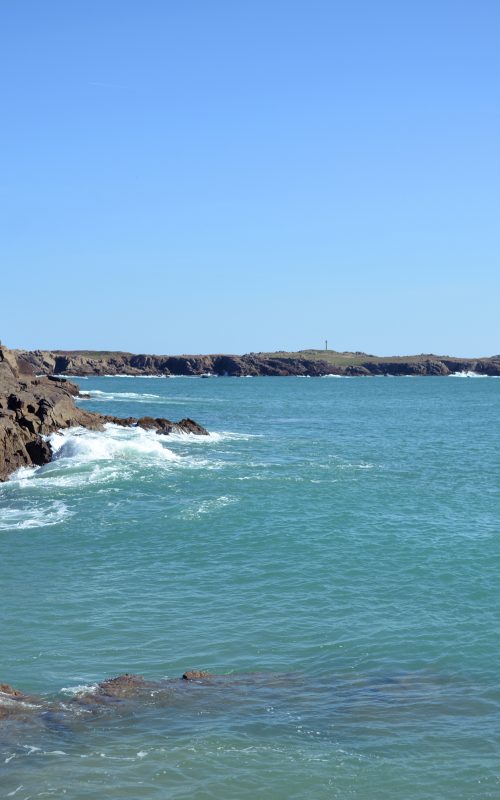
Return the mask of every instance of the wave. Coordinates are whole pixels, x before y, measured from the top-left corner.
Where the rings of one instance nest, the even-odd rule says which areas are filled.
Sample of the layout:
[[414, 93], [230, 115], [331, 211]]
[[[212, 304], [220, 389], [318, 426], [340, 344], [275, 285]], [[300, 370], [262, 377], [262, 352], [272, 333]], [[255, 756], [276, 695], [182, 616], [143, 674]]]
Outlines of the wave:
[[490, 376], [483, 374], [468, 370], [469, 371], [465, 371], [452, 373], [448, 376], [450, 377], [471, 378], [486, 378]]
[[195, 519], [211, 514], [220, 510], [231, 504], [238, 502], [238, 499], [234, 497], [224, 495], [197, 503], [194, 504], [190, 507], [180, 512], [180, 517], [187, 519]]
[[137, 400], [142, 400], [161, 399], [161, 396], [156, 394], [131, 392], [107, 392], [100, 390], [87, 390], [77, 399], [82, 400], [120, 401]]
[[[53, 377], [58, 378], [67, 379], [71, 379], [73, 378], [81, 380], [86, 380], [90, 377], [95, 377], [93, 376], [83, 375], [69, 374], [67, 373], [63, 374], [53, 373]], [[41, 377], [45, 377], [45, 373], [44, 373], [39, 376]]]
[[71, 697], [77, 697], [83, 695], [95, 694], [99, 688], [97, 682], [92, 684], [81, 684], [69, 687], [63, 687], [60, 689], [61, 693]]
[[[135, 427], [125, 427], [108, 423], [102, 431], [92, 431], [81, 427], [66, 429], [46, 437], [53, 450], [52, 462], [40, 467], [23, 467], [16, 471], [5, 484], [0, 485], [0, 531], [35, 528], [59, 524], [74, 514], [63, 501], [51, 502], [47, 498], [61, 497], [60, 492], [71, 492], [60, 498], [66, 501], [75, 492], [93, 487], [93, 491], [110, 493], [117, 490], [114, 486], [142, 477], [174, 469], [218, 470], [224, 468], [226, 462], [215, 457], [223, 443], [246, 441], [252, 436], [228, 431], [211, 433], [207, 436], [179, 433], [167, 436]], [[209, 457], [207, 451], [201, 456], [198, 445], [215, 445], [216, 449]]]
[[0, 509], [0, 531], [17, 530], [24, 530], [55, 525], [59, 524], [73, 514], [62, 501], [55, 501], [48, 504], [34, 503], [31, 507], [27, 507], [25, 503], [19, 508], [6, 508]]
[[72, 428], [52, 434], [48, 438], [53, 451], [53, 461], [64, 459], [72, 459], [80, 462], [121, 458], [141, 457], [145, 455], [152, 456], [164, 461], [175, 461], [181, 458], [164, 446], [162, 439], [166, 438], [158, 436], [155, 431], [146, 431], [141, 428], [124, 428], [118, 425], [106, 424], [104, 431], [97, 432], [88, 430], [84, 428]]
[[171, 432], [168, 436], [159, 435], [161, 439], [167, 439], [172, 442], [178, 442], [184, 444], [191, 443], [197, 445], [206, 445], [228, 441], [247, 441], [254, 438], [260, 438], [259, 434], [240, 433], [227, 431], [211, 432], [206, 436], [200, 436], [195, 434], [182, 432]]

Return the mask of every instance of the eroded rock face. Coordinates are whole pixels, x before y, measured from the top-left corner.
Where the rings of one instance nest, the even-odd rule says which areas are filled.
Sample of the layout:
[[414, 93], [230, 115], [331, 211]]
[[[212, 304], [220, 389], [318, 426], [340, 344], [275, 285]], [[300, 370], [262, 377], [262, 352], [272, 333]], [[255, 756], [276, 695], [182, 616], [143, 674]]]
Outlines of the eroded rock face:
[[[94, 430], [102, 430], [105, 423], [111, 422], [125, 426], [138, 425], [145, 428], [155, 429], [157, 433], [167, 435], [173, 432], [182, 432], [207, 436], [207, 431], [192, 420], [184, 419], [177, 423], [161, 418], [125, 419], [93, 413], [78, 407], [73, 400], [79, 393], [79, 387], [65, 379], [56, 376], [36, 377], [27, 357], [17, 355], [0, 344], [0, 481], [6, 480], [11, 473], [23, 466], [39, 466], [49, 462], [52, 455], [50, 444], [42, 438], [62, 428], [81, 426]], [[53, 362], [49, 359], [45, 361], [49, 366]]]
[[211, 374], [223, 376], [298, 376], [302, 375], [319, 376], [331, 374], [355, 376], [384, 375], [446, 375], [454, 372], [473, 371], [487, 375], [500, 375], [500, 356], [476, 359], [463, 359], [429, 355], [393, 359], [381, 358], [361, 353], [339, 354], [343, 356], [338, 364], [326, 359], [308, 357], [308, 350], [298, 354], [274, 354], [252, 353], [244, 355], [190, 355], [178, 356], [134, 354], [121, 352], [107, 353], [74, 351], [70, 352], [24, 351], [19, 355], [39, 373], [47, 374], [90, 375], [122, 374], [139, 375], [196, 375]]
[[5, 480], [9, 474], [22, 466], [40, 465], [50, 460], [51, 453], [49, 445], [43, 441], [42, 436], [49, 434], [60, 428], [81, 425], [95, 429], [102, 428], [103, 424], [99, 417], [77, 407], [74, 402], [74, 398], [78, 393], [78, 387], [62, 379], [55, 381], [45, 377], [39, 378], [34, 375], [28, 363], [23, 358], [18, 360], [12, 352], [0, 345], [0, 480]]

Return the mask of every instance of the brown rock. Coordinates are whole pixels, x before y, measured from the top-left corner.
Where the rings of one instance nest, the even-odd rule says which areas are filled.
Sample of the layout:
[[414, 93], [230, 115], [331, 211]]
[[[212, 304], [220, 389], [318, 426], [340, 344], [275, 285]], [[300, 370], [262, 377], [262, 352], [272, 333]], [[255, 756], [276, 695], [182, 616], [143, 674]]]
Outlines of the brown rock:
[[0, 693], [8, 695], [10, 697], [17, 697], [19, 698], [24, 696], [22, 692], [5, 683], [0, 683]]
[[205, 671], [195, 670], [191, 670], [186, 672], [182, 675], [182, 679], [188, 681], [196, 681], [209, 679], [214, 676], [210, 673]]
[[[111, 422], [125, 426], [137, 425], [167, 435], [174, 430], [185, 430], [200, 435], [206, 435], [206, 430], [191, 420], [182, 420], [178, 424], [162, 418], [125, 419], [89, 412], [75, 405], [74, 398], [79, 394], [79, 388], [67, 380], [52, 376], [39, 378], [34, 374], [33, 365], [41, 371], [50, 367], [56, 370], [70, 367], [70, 360], [65, 357], [43, 357], [40, 364], [38, 355], [33, 362], [26, 353], [18, 356], [0, 344], [0, 481], [6, 480], [11, 473], [23, 466], [43, 465], [51, 460], [51, 446], [42, 438], [62, 428], [81, 426], [94, 430], [102, 430], [105, 423]], [[117, 367], [116, 372], [123, 371]], [[88, 369], [90, 375], [93, 369]]]

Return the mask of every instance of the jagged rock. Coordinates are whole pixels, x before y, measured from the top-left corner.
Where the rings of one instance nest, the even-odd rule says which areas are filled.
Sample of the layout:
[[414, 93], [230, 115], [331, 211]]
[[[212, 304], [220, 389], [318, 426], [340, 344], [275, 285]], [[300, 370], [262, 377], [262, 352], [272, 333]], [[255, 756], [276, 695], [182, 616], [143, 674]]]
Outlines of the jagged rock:
[[209, 435], [209, 432], [199, 424], [189, 418], [185, 418], [176, 423], [173, 424], [173, 431], [187, 433], [197, 435]]
[[[50, 461], [52, 455], [50, 446], [44, 437], [62, 428], [81, 426], [94, 430], [102, 430], [106, 423], [111, 422], [125, 426], [137, 425], [156, 429], [158, 433], [165, 434], [180, 430], [199, 435], [206, 435], [207, 431], [192, 420], [186, 419], [176, 423], [160, 418], [150, 421], [150, 417], [139, 420], [130, 417], [125, 419], [89, 412], [75, 405], [74, 398], [79, 394], [79, 388], [68, 380], [52, 377], [36, 377], [28, 356], [17, 356], [0, 344], [0, 481], [6, 480], [11, 473], [23, 466], [40, 466]], [[63, 364], [45, 357], [42, 362], [61, 368]], [[71, 362], [67, 358], [64, 362], [67, 368]]]
[[49, 443], [47, 441], [43, 440], [41, 436], [36, 436], [36, 438], [26, 444], [26, 449], [30, 457], [33, 464], [37, 466], [40, 466], [49, 462], [52, 457], [52, 450]]
[[223, 376], [295, 376], [302, 375], [319, 376], [331, 374], [356, 376], [367, 375], [446, 375], [452, 372], [473, 371], [488, 375], [500, 375], [500, 356], [477, 359], [462, 359], [445, 356], [426, 355], [390, 358], [382, 358], [358, 352], [336, 354], [340, 359], [330, 359], [316, 351], [313, 359], [309, 350], [293, 354], [273, 354], [251, 353], [244, 355], [189, 355], [175, 356], [136, 354], [119, 352], [107, 353], [76, 351], [53, 352], [39, 351], [22, 351], [18, 357], [33, 367], [37, 373], [49, 374], [86, 375], [122, 374], [139, 375], [194, 375], [213, 374]]

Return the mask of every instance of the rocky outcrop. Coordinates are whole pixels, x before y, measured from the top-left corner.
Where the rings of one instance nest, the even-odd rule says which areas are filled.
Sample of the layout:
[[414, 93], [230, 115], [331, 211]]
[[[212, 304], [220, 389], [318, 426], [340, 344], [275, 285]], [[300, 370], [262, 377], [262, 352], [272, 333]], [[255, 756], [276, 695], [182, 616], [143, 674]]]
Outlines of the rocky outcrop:
[[214, 677], [211, 673], [205, 671], [199, 670], [189, 670], [182, 675], [182, 679], [188, 681], [199, 681], [208, 680]]
[[252, 353], [244, 355], [201, 355], [171, 356], [135, 354], [119, 352], [113, 353], [73, 351], [22, 351], [18, 355], [39, 374], [50, 375], [161, 375], [167, 377], [171, 375], [195, 376], [200, 375], [235, 376], [322, 376], [331, 374], [353, 376], [388, 375], [448, 375], [455, 372], [474, 372], [487, 375], [500, 375], [500, 356], [477, 359], [464, 359], [430, 355], [387, 358], [381, 358], [361, 353], [337, 353], [330, 351], [324, 354], [319, 351], [305, 351], [293, 354], [272, 354]]
[[101, 431], [105, 423], [110, 422], [126, 426], [135, 425], [154, 430], [163, 435], [178, 432], [199, 435], [207, 435], [207, 431], [191, 419], [184, 419], [177, 423], [161, 418], [126, 419], [89, 412], [78, 407], [74, 401], [79, 392], [78, 386], [63, 378], [51, 376], [37, 377], [34, 373], [30, 358], [15, 353], [0, 345], [0, 481], [6, 480], [9, 475], [20, 467], [46, 464], [51, 458], [52, 452], [49, 444], [44, 437], [62, 428], [80, 426]]

